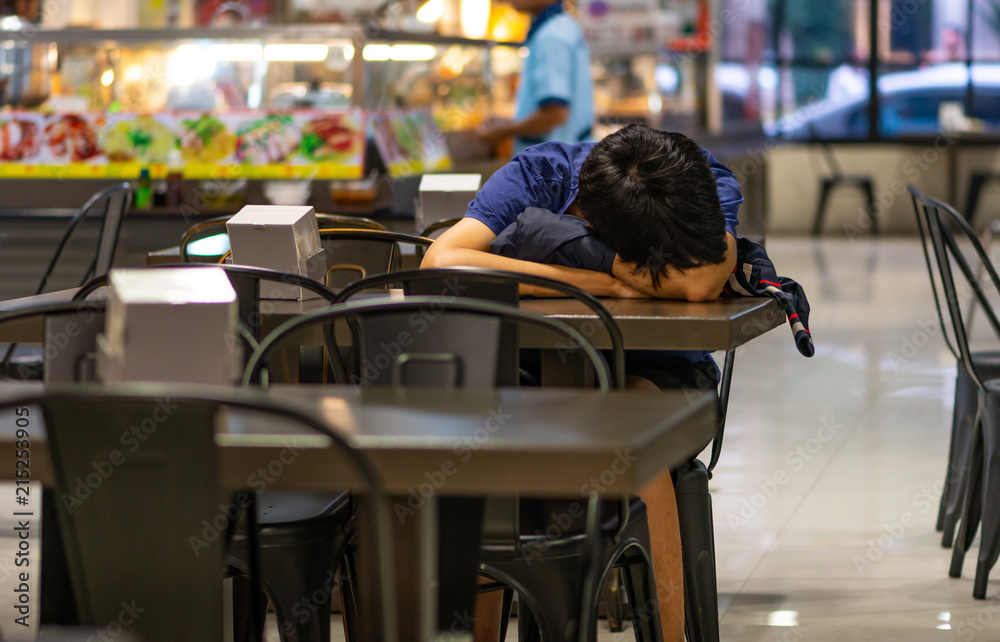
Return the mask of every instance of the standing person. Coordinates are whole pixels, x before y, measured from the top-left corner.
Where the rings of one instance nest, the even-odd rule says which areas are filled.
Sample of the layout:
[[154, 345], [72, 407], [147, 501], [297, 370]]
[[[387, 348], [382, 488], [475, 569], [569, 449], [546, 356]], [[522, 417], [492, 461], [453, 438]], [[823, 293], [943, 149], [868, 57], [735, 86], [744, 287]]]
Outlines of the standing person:
[[514, 122], [489, 122], [477, 132], [485, 142], [493, 146], [510, 137], [514, 137], [514, 154], [520, 153], [528, 146], [548, 141], [557, 141], [572, 144], [590, 140], [594, 116], [593, 91], [590, 73], [590, 52], [579, 25], [563, 8], [561, 0], [507, 0], [515, 9], [531, 14], [532, 20], [525, 44], [529, 54], [524, 60], [516, 96], [516, 114]]
[[[660, 298], [705, 301], [717, 298], [735, 267], [737, 213], [743, 199], [735, 176], [709, 153], [681, 134], [656, 131], [643, 125], [631, 125], [596, 143], [565, 144], [550, 142], [528, 148], [490, 178], [476, 196], [464, 218], [439, 237], [428, 250], [421, 267], [472, 266], [535, 274], [570, 283], [596, 296]], [[639, 493], [646, 503], [665, 642], [683, 641], [682, 570], [675, 498], [670, 473], [664, 473]], [[717, 384], [718, 370], [708, 353], [684, 351], [628, 351], [625, 357], [629, 388], [652, 390], [683, 387], [711, 389]], [[600, 244], [580, 244], [573, 252], [598, 258], [581, 262], [584, 267], [542, 261], [557, 249], [567, 253], [583, 236]], [[478, 618], [495, 609], [477, 606], [476, 642], [486, 642], [497, 628], [494, 618]], [[549, 211], [522, 218], [532, 207]], [[530, 233], [516, 228], [521, 224], [536, 224]], [[522, 286], [522, 294], [546, 294]]]

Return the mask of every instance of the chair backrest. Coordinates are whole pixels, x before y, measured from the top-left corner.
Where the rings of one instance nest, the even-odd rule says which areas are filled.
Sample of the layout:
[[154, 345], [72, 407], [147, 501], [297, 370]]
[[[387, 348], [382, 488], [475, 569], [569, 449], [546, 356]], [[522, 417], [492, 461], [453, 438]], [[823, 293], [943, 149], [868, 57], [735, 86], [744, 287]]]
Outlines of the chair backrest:
[[43, 292], [67, 245], [88, 216], [100, 212], [102, 216], [98, 241], [92, 260], [80, 281], [81, 285], [94, 276], [105, 275], [112, 265], [123, 220], [132, 203], [132, 190], [130, 184], [122, 182], [105, 188], [93, 195], [72, 217], [44, 273], [35, 294], [39, 294]]
[[317, 213], [316, 216], [319, 229], [367, 229], [381, 231], [390, 231], [387, 227], [381, 223], [372, 219], [364, 217], [332, 214], [321, 214]]
[[416, 247], [428, 247], [434, 241], [425, 237], [389, 231], [336, 229], [334, 230], [320, 230], [321, 245], [326, 251], [328, 267], [327, 285], [334, 289], [341, 289], [358, 280], [398, 270], [401, 265], [401, 254], [400, 243], [412, 245]]
[[[237, 295], [239, 309], [237, 318], [250, 331], [255, 339], [260, 340], [262, 317], [260, 313], [261, 288], [267, 283], [294, 285], [313, 292], [331, 303], [336, 302], [336, 293], [323, 285], [300, 275], [250, 266], [227, 264], [211, 266], [224, 269]], [[73, 301], [83, 301], [99, 288], [107, 285], [108, 279], [106, 275], [92, 280], [80, 288], [74, 296]], [[170, 269], [187, 268], [196, 269], [205, 267], [205, 264], [190, 263], [186, 264], [149, 266], [140, 269]]]
[[[933, 265], [937, 270], [949, 324], [942, 319], [943, 332], [951, 331], [952, 349], [956, 356], [978, 387], [982, 388], [983, 379], [979, 374], [971, 357], [967, 328], [960, 299], [972, 295], [978, 300], [996, 336], [1000, 339], [1000, 321], [982, 287], [984, 281], [994, 295], [1000, 293], [1000, 278], [974, 230], [965, 219], [951, 206], [924, 194], [912, 185], [907, 187], [913, 197], [918, 216], [924, 218], [934, 255]], [[961, 237], [970, 244], [976, 257], [985, 269], [987, 279], [978, 279], [956, 239], [953, 229], [957, 229]], [[957, 268], [962, 277], [961, 288], [957, 285], [953, 268]], [[941, 303], [935, 294], [940, 316]]]
[[180, 241], [179, 248], [180, 256], [183, 263], [191, 262], [192, 259], [189, 253], [189, 247], [191, 243], [211, 236], [220, 235], [226, 235], [226, 224], [231, 217], [229, 215], [210, 219], [194, 224], [185, 231]]
[[[428, 385], [458, 387], [496, 387], [496, 368], [502, 321], [518, 321], [546, 329], [583, 353], [595, 371], [600, 390], [610, 389], [611, 376], [604, 358], [581, 334], [567, 324], [506, 305], [466, 298], [447, 301], [440, 297], [411, 296], [400, 300], [376, 300], [342, 303], [328, 309], [302, 315], [284, 323], [265, 338], [250, 359], [244, 374], [243, 385], [250, 385], [258, 380], [271, 355], [290, 338], [300, 336], [305, 328], [322, 327], [330, 367], [336, 382], [366, 385]], [[341, 353], [343, 335], [338, 330], [337, 321], [344, 321], [350, 332], [351, 344], [357, 348], [353, 367], [349, 370], [344, 364]]]
[[[210, 236], [227, 234], [226, 225], [231, 216], [227, 215], [200, 222], [188, 228], [181, 239], [179, 249], [182, 262], [190, 262], [189, 245], [193, 242]], [[380, 223], [369, 218], [328, 214], [316, 214], [317, 222], [319, 229], [364, 229], [384, 231], [389, 231], [386, 227]]]
[[75, 387], [0, 402], [0, 417], [15, 407], [40, 408], [56, 480], [60, 524], [66, 543], [68, 563], [81, 624], [103, 624], [118, 620], [123, 602], [144, 609], [130, 630], [152, 642], [221, 639], [223, 631], [222, 576], [226, 540], [240, 503], [228, 501], [222, 489], [216, 436], [217, 422], [229, 419], [222, 409], [239, 410], [293, 422], [326, 436], [351, 465], [365, 494], [378, 553], [372, 556], [376, 571], [374, 626], [387, 628], [381, 639], [395, 639], [390, 510], [379, 477], [369, 460], [314, 414], [277, 403], [261, 394], [236, 389], [209, 394], [186, 387], [161, 386]]
[[[519, 301], [518, 287], [523, 284], [546, 288], [579, 301], [586, 305], [597, 315], [612, 346], [612, 369], [615, 387], [621, 389], [625, 382], [624, 342], [619, 328], [613, 317], [597, 298], [574, 286], [547, 278], [506, 271], [467, 267], [451, 267], [430, 269], [400, 271], [368, 278], [350, 285], [338, 294], [337, 302], [347, 301], [365, 291], [396, 284], [403, 289], [406, 295], [418, 295], [448, 297], [458, 296], [492, 301], [517, 306]], [[517, 334], [508, 330], [505, 337], [505, 345], [502, 354], [509, 357], [516, 357]], [[515, 385], [517, 380], [509, 381], [510, 367], [503, 367], [498, 376], [503, 385]], [[513, 377], [517, 377], [517, 359], [506, 359], [513, 362]], [[585, 333], [588, 337], [594, 335], [591, 331]]]
[[46, 305], [0, 313], [0, 328], [8, 324], [42, 322], [44, 327], [43, 361], [24, 364], [10, 363], [6, 355], [3, 363], [2, 374], [8, 378], [25, 381], [43, 379], [48, 384], [85, 382], [94, 381], [93, 363], [97, 334], [103, 330], [105, 306], [103, 301], [88, 301]]

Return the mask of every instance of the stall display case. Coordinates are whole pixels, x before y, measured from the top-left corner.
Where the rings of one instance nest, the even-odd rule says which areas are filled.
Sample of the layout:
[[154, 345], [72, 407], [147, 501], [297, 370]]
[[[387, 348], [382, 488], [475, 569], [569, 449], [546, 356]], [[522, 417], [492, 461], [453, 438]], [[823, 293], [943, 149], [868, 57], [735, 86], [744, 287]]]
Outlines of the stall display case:
[[[55, 178], [112, 177], [69, 171], [64, 167], [88, 163], [87, 145], [111, 146], [117, 156], [100, 162], [131, 160], [142, 154], [118, 150], [130, 146], [148, 152], [137, 161], [151, 166], [154, 180], [166, 175], [169, 151], [155, 135], [166, 121], [183, 153], [185, 179], [237, 180], [363, 178], [379, 165], [370, 143], [366, 150], [349, 141], [351, 127], [365, 129], [369, 114], [418, 109], [431, 115], [444, 134], [453, 157], [461, 162], [490, 161], [492, 150], [479, 144], [472, 132], [487, 116], [513, 113], [513, 83], [520, 65], [519, 45], [370, 28], [371, 24], [276, 25], [118, 30], [38, 29], [21, 22], [0, 24], [0, 129], [0, 164], [21, 164], [36, 145], [41, 155], [63, 168]], [[242, 164], [297, 166], [298, 170], [282, 174], [224, 169], [214, 175], [205, 169], [214, 162], [239, 168]], [[48, 194], [49, 207], [71, 207], [80, 203], [73, 189]], [[240, 144], [257, 144], [266, 162], [247, 163], [239, 154]], [[297, 119], [297, 141], [286, 140], [278, 124]], [[312, 204], [330, 210], [328, 185], [314, 187], [313, 196], [327, 196]], [[145, 128], [115, 125], [128, 119], [157, 121]], [[221, 148], [231, 142], [237, 147], [226, 157]], [[33, 197], [21, 206], [38, 207], [37, 196]], [[125, 169], [139, 177], [139, 164]], [[330, 164], [342, 163], [340, 170], [328, 171]], [[68, 193], [67, 203], [59, 202], [60, 193]]]

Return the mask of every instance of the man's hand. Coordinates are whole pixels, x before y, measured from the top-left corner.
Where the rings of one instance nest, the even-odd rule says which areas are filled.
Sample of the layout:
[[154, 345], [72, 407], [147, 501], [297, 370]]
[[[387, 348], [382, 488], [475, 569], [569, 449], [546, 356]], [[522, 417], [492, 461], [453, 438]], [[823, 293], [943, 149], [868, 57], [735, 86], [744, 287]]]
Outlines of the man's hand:
[[497, 144], [507, 138], [516, 136], [537, 137], [542, 137], [567, 121], [569, 117], [569, 107], [562, 104], [551, 104], [537, 109], [522, 120], [514, 122], [495, 120], [489, 121], [477, 130], [477, 135], [486, 143], [492, 146]]
[[735, 268], [736, 260], [736, 238], [726, 232], [727, 248], [723, 263], [702, 266], [681, 270], [668, 266], [666, 274], [661, 277], [658, 284], [654, 287], [648, 270], [642, 269], [635, 271], [636, 264], [622, 261], [616, 256], [613, 268], [614, 276], [633, 288], [649, 296], [659, 298], [695, 301], [710, 301], [718, 298], [724, 285]]
[[490, 119], [479, 126], [476, 131], [477, 136], [486, 144], [493, 147], [512, 135], [509, 133], [510, 121], [502, 119]]
[[[421, 264], [422, 268], [466, 266], [503, 270], [546, 277], [573, 285], [595, 296], [626, 298], [648, 297], [649, 295], [606, 273], [519, 260], [489, 253], [490, 243], [496, 236], [483, 222], [470, 218], [463, 218], [439, 237], [428, 249]], [[521, 293], [543, 296], [554, 294], [538, 289], [524, 288]]]

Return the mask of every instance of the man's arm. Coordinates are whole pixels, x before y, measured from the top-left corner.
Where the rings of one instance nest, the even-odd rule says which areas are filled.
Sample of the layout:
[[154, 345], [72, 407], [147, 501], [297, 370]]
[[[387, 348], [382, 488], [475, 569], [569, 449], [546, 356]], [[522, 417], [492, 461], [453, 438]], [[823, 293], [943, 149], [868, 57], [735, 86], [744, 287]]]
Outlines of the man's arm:
[[567, 121], [569, 117], [569, 109], [566, 103], [557, 103], [541, 106], [522, 120], [481, 128], [477, 133], [484, 142], [491, 145], [495, 145], [508, 137], [540, 137], [547, 134]]
[[[422, 268], [469, 266], [510, 271], [550, 278], [573, 285], [593, 295], [623, 298], [642, 297], [646, 296], [610, 275], [600, 272], [532, 262], [494, 255], [489, 252], [490, 243], [496, 236], [485, 224], [467, 216], [442, 234], [428, 249], [421, 264]], [[522, 286], [522, 294], [545, 296], [547, 292]]]
[[613, 267], [614, 276], [629, 286], [649, 296], [660, 298], [694, 301], [710, 301], [718, 298], [724, 285], [735, 268], [736, 260], [736, 240], [734, 236], [726, 232], [727, 247], [723, 263], [700, 266], [681, 271], [669, 265], [665, 275], [660, 278], [658, 285], [654, 287], [648, 271], [642, 270], [635, 272], [635, 264], [621, 261], [617, 256]]

